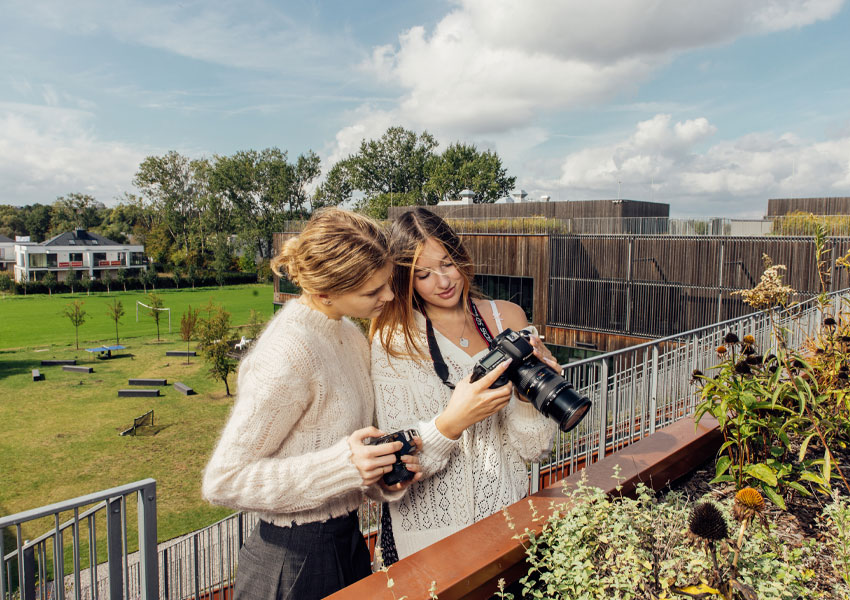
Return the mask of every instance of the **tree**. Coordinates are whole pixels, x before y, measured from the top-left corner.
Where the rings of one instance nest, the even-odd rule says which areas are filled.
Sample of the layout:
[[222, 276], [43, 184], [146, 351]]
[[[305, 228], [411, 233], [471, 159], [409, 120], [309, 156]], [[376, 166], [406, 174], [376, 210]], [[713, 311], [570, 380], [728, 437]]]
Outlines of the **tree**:
[[98, 201], [88, 194], [72, 193], [65, 196], [60, 196], [50, 207], [51, 220], [50, 225], [50, 234], [55, 235], [78, 228], [89, 230], [99, 226], [108, 211], [103, 203]]
[[56, 276], [53, 271], [48, 271], [42, 281], [42, 282], [47, 288], [49, 292], [49, 296], [53, 296], [52, 295], [53, 290], [57, 287], [58, 283]]
[[191, 284], [193, 289], [195, 289], [195, 282], [197, 278], [197, 272], [196, 268], [193, 264], [189, 264], [186, 270], [185, 275], [186, 280]]
[[213, 269], [219, 286], [223, 286], [224, 281], [227, 273], [231, 268], [232, 258], [231, 248], [226, 235], [222, 234], [217, 234], [214, 250]]
[[228, 340], [230, 332], [230, 314], [220, 306], [214, 305], [211, 300], [206, 309], [207, 316], [199, 321], [200, 347], [209, 367], [209, 372], [214, 379], [222, 381], [225, 385], [227, 397], [231, 395], [229, 389], [227, 378], [236, 369], [236, 362], [229, 357], [230, 347]]
[[189, 345], [195, 334], [198, 321], [199, 309], [192, 309], [190, 304], [187, 310], [181, 317], [180, 329], [181, 331], [181, 339], [187, 343], [187, 364], [190, 364], [189, 355]]
[[75, 300], [67, 304], [63, 311], [63, 313], [71, 322], [75, 329], [76, 349], [79, 350], [78, 331], [79, 327], [85, 323], [86, 317], [86, 312], [83, 308], [84, 301]]
[[94, 280], [86, 273], [84, 273], [80, 280], [80, 284], [86, 291], [86, 296], [90, 295], [90, 291], [94, 284]]
[[69, 286], [72, 295], [74, 292], [74, 286], [76, 279], [76, 272], [73, 267], [69, 265], [66, 272], [66, 282]]
[[[194, 161], [171, 150], [164, 157], [148, 156], [142, 161], [132, 183], [142, 192], [149, 203], [155, 218], [159, 219], [170, 240], [175, 246], [183, 248], [188, 255], [190, 251], [191, 234], [198, 222], [199, 193], [207, 187], [201, 180], [207, 172], [202, 161]], [[149, 231], [154, 229], [154, 223], [150, 223]], [[145, 241], [146, 248], [149, 242]]]
[[333, 165], [328, 172], [324, 182], [318, 186], [313, 196], [311, 209], [316, 209], [328, 206], [337, 206], [351, 200], [354, 189], [352, 181], [351, 168], [350, 160], [342, 160]]
[[3, 273], [0, 273], [0, 291], [7, 291], [11, 289], [12, 285], [12, 279], [7, 275]]
[[127, 270], [124, 268], [119, 268], [116, 274], [115, 280], [120, 286], [121, 284], [125, 293], [127, 290], [126, 285], [128, 276], [127, 275]]
[[183, 273], [183, 269], [176, 264], [172, 266], [171, 272], [173, 280], [174, 280], [176, 289], [179, 289], [181, 278]]
[[107, 305], [107, 313], [110, 319], [114, 321], [115, 325], [116, 339], [116, 345], [120, 343], [119, 338], [118, 326], [121, 318], [125, 313], [122, 302], [116, 298], [113, 298], [112, 303]]
[[441, 200], [458, 200], [463, 189], [471, 189], [475, 194], [474, 202], [479, 203], [491, 203], [509, 194], [516, 182], [516, 177], [508, 177], [499, 157], [496, 153], [489, 151], [480, 152], [474, 145], [456, 143], [447, 147], [441, 155], [431, 157], [426, 168], [427, 182], [424, 187], [427, 204], [435, 204]]
[[157, 331], [157, 341], [160, 341], [160, 318], [163, 306], [163, 302], [160, 296], [155, 293], [151, 293], [148, 295], [149, 311], [149, 315], [155, 320]]
[[433, 150], [438, 144], [434, 137], [426, 131], [420, 135], [400, 127], [390, 127], [379, 140], [362, 141], [358, 153], [346, 159], [346, 167], [349, 171], [353, 188], [364, 192], [367, 201], [381, 194], [413, 194], [406, 199], [416, 197], [418, 204], [422, 204], [422, 194], [426, 179], [426, 165], [433, 155]]
[[265, 324], [261, 314], [254, 309], [251, 309], [249, 315], [249, 320], [247, 326], [248, 335], [252, 340], [256, 340], [261, 332]]
[[139, 278], [143, 285], [145, 293], [147, 293], [148, 285], [155, 289], [155, 285], [157, 278], [156, 272], [152, 264], [148, 269], [142, 269], [139, 274]]

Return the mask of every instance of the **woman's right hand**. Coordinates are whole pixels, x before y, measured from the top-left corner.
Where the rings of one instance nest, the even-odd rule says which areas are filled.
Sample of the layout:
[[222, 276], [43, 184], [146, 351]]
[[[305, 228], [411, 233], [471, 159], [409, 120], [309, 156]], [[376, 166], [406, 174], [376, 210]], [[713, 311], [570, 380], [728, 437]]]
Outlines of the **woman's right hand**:
[[504, 385], [494, 389], [488, 389], [499, 378], [508, 367], [511, 361], [505, 360], [494, 368], [491, 372], [475, 382], [470, 382], [469, 376], [458, 383], [444, 411], [437, 417], [435, 424], [440, 433], [450, 439], [458, 439], [466, 428], [496, 413], [507, 405], [513, 391], [513, 384], [509, 382]]
[[394, 453], [402, 448], [403, 444], [399, 441], [385, 443], [376, 446], [364, 444], [363, 439], [381, 437], [385, 433], [373, 426], [354, 431], [348, 438], [348, 444], [352, 453], [351, 460], [360, 473], [364, 485], [370, 485], [376, 482], [385, 474], [391, 471], [396, 458]]

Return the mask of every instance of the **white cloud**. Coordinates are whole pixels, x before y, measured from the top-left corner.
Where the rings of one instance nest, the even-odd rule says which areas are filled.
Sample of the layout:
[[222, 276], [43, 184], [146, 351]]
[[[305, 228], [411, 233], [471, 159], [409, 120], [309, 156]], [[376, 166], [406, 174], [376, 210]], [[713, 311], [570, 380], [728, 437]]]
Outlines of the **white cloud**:
[[704, 46], [729, 42], [739, 37], [804, 26], [837, 14], [843, 0], [811, 0], [802, 4], [795, 0], [715, 0], [711, 2], [666, 0], [650, 3], [634, 0], [566, 1], [460, 0], [459, 7], [443, 18], [430, 33], [418, 26], [400, 34], [397, 49], [385, 45], [375, 49], [365, 68], [383, 81], [396, 83], [405, 90], [397, 109], [404, 120], [431, 129], [446, 126], [470, 133], [491, 133], [529, 125], [541, 112], [570, 109], [611, 98], [640, 84], [677, 53]]
[[156, 153], [120, 143], [97, 139], [91, 132], [89, 125], [92, 115], [84, 111], [51, 107], [4, 103], [0, 104], [0, 203], [18, 204], [49, 203], [61, 195], [73, 192], [87, 193], [108, 204], [124, 192], [132, 189], [131, 180], [140, 163], [147, 154]]
[[[823, 142], [813, 142], [788, 134], [753, 133], [734, 140], [707, 145], [717, 129], [704, 118], [673, 123], [670, 115], [657, 115], [652, 119], [638, 123], [633, 134], [622, 142], [589, 148], [568, 155], [563, 162], [561, 177], [556, 184], [570, 199], [613, 198], [620, 185], [623, 197], [642, 200], [652, 200], [671, 203], [671, 213], [710, 216], [748, 212], [763, 214], [769, 197], [850, 195], [850, 136]], [[748, 209], [746, 202], [754, 202], [754, 208]]]

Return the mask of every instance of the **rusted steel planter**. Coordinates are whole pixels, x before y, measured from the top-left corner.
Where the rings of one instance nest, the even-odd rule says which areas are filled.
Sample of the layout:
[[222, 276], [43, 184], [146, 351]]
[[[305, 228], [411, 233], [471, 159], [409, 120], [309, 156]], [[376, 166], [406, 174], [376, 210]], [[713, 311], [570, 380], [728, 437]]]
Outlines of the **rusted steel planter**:
[[[392, 599], [406, 596], [410, 600], [427, 599], [433, 581], [440, 600], [473, 599], [489, 598], [497, 591], [497, 581], [503, 577], [508, 584], [515, 581], [527, 572], [524, 548], [513, 535], [526, 529], [540, 531], [542, 524], [533, 520], [530, 502], [526, 499], [507, 508], [516, 530], [509, 529], [504, 514], [495, 514], [451, 536], [420, 551], [392, 566], [389, 575], [395, 583], [391, 591], [387, 586], [388, 574], [378, 572], [328, 597], [333, 600]], [[704, 416], [698, 427], [690, 417], [673, 424], [638, 442], [531, 496], [539, 512], [545, 515], [551, 501], [564, 500], [563, 485], [572, 486], [585, 474], [588, 484], [612, 493], [619, 482], [626, 494], [632, 492], [636, 484], [642, 481], [654, 489], [659, 489], [685, 475], [716, 454], [722, 439], [716, 421]], [[619, 481], [612, 478], [616, 466], [620, 468]]]

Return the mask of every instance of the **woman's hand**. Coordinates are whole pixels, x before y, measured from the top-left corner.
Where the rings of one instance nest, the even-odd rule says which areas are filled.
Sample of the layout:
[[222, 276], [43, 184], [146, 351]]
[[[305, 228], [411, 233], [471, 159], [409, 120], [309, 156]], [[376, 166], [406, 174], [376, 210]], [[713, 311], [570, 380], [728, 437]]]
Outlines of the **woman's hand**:
[[413, 483], [421, 480], [423, 476], [418, 456], [416, 455], [422, 448], [422, 439], [418, 436], [414, 436], [413, 441], [416, 447], [412, 455], [402, 455], [401, 459], [404, 463], [407, 470], [413, 472], [414, 476], [412, 479], [392, 485], [387, 485], [381, 478], [379, 481], [380, 486], [389, 491], [399, 491], [408, 487]]
[[501, 376], [508, 367], [511, 361], [507, 360], [499, 364], [489, 373], [477, 381], [471, 383], [468, 376], [457, 384], [447, 406], [435, 422], [437, 429], [445, 436], [450, 439], [458, 439], [464, 430], [476, 423], [496, 413], [508, 404], [513, 390], [513, 384], [509, 382], [504, 385], [494, 389], [489, 389], [492, 384]]
[[[401, 441], [390, 442], [374, 446], [362, 443], [365, 438], [376, 438], [385, 435], [382, 431], [372, 426], [353, 432], [347, 440], [352, 453], [351, 460], [360, 473], [364, 485], [370, 485], [376, 482], [385, 474], [391, 471], [396, 458], [394, 453], [404, 447]], [[418, 468], [418, 458], [416, 464]]]
[[562, 368], [555, 358], [539, 337], [535, 335], [529, 335], [529, 341], [534, 350], [533, 354], [545, 364], [559, 375], [562, 373]]

